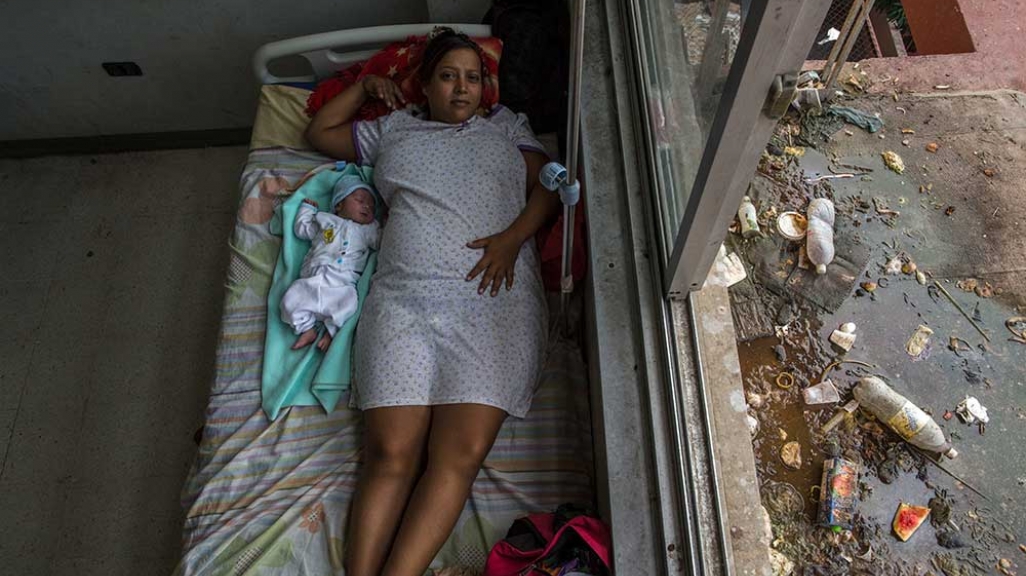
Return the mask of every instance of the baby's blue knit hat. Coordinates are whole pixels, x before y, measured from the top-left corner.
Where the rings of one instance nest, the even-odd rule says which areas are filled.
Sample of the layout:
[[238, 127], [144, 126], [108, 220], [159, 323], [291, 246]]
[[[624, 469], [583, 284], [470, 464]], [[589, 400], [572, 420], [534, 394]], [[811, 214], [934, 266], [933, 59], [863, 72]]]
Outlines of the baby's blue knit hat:
[[345, 175], [338, 179], [334, 186], [330, 210], [334, 211], [335, 207], [349, 195], [355, 191], [361, 188], [367, 189], [375, 203], [375, 210], [377, 206], [377, 195], [372, 185], [364, 181], [358, 175]]

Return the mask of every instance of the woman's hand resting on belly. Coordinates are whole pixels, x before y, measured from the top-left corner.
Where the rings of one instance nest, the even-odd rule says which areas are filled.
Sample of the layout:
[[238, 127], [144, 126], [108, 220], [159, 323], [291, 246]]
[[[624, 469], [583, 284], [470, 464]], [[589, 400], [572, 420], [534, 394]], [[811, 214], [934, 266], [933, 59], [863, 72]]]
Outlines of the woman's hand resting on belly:
[[484, 238], [477, 239], [467, 244], [467, 248], [478, 249], [483, 249], [484, 253], [478, 262], [466, 277], [467, 282], [474, 280], [478, 275], [482, 276], [478, 290], [478, 294], [483, 294], [491, 284], [490, 296], [495, 297], [499, 292], [504, 281], [508, 292], [512, 287], [514, 282], [514, 269], [523, 242], [508, 231], [504, 231]]

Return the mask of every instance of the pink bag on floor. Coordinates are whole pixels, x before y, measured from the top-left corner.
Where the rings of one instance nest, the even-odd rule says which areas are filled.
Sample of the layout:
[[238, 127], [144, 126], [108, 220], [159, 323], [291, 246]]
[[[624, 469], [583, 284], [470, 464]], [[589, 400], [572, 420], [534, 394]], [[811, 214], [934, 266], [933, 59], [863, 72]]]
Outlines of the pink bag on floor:
[[534, 514], [516, 520], [503, 540], [495, 544], [488, 557], [482, 576], [538, 576], [545, 575], [558, 576], [571, 573], [591, 574], [598, 576], [611, 574], [610, 535], [608, 527], [599, 519], [567, 506], [561, 506], [556, 513]]

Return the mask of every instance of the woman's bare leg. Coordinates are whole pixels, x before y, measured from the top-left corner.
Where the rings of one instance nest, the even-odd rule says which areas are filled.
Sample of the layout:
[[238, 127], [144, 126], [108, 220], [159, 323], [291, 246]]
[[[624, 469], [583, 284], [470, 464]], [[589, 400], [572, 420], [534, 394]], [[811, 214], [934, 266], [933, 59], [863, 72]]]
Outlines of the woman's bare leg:
[[431, 408], [426, 406], [404, 406], [369, 409], [363, 412], [365, 426], [364, 437], [363, 464], [350, 514], [347, 541], [346, 570], [347, 576], [378, 576], [399, 525], [402, 514], [421, 468], [431, 420]]
[[428, 447], [427, 466], [410, 499], [399, 531], [381, 576], [422, 576], [435, 556], [450, 534], [465, 504], [472, 484], [507, 414], [502, 409], [476, 404], [456, 404], [433, 406]]

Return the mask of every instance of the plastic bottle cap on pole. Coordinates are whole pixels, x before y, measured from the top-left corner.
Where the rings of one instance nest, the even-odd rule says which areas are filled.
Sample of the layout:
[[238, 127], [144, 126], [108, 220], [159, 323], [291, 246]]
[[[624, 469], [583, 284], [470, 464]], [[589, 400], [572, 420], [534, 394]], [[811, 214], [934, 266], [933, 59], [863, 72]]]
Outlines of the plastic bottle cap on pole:
[[547, 189], [551, 191], [555, 191], [567, 180], [568, 172], [566, 168], [557, 162], [548, 162], [542, 169], [539, 175], [540, 183]]

